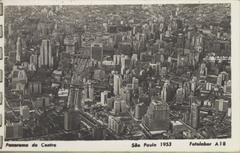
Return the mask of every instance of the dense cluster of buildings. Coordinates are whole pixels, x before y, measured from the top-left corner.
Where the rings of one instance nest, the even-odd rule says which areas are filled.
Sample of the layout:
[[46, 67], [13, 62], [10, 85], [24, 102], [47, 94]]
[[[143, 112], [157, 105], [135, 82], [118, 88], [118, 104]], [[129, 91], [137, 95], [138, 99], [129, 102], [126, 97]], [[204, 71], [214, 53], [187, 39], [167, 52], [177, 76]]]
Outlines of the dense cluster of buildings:
[[[6, 140], [39, 139], [63, 140], [70, 139], [90, 140], [109, 139], [155, 139], [214, 138], [231, 137], [231, 48], [230, 23], [226, 18], [230, 15], [230, 7], [226, 4], [211, 4], [200, 6], [171, 5], [135, 6], [118, 7], [112, 6], [81, 6], [81, 11], [69, 6], [39, 7], [39, 11], [35, 15], [18, 20], [14, 20], [6, 24], [5, 82], [6, 108]], [[195, 9], [199, 9], [194, 15], [204, 17], [209, 15], [223, 13], [223, 18], [219, 21], [212, 22], [199, 21], [186, 15]], [[216, 12], [204, 13], [199, 10], [215, 8]], [[24, 7], [19, 7], [11, 11], [29, 11]], [[78, 15], [83, 13], [85, 17]]]

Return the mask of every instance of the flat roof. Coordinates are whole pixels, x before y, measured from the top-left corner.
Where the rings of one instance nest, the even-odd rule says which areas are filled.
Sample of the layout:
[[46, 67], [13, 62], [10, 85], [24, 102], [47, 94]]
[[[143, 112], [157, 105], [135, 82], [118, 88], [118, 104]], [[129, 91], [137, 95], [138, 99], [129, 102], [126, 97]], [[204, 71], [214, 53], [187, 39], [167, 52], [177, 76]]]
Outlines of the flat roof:
[[180, 125], [184, 125], [179, 121], [171, 121], [172, 125], [175, 126]]

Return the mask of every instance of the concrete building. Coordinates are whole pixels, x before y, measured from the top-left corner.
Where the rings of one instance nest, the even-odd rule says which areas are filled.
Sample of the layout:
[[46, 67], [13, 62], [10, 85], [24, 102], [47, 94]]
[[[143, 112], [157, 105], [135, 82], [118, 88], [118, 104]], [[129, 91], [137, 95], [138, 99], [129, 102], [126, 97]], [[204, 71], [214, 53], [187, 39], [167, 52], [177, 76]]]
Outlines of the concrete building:
[[121, 100], [120, 99], [117, 99], [114, 101], [114, 105], [113, 110], [114, 114], [119, 114], [121, 111]]
[[24, 92], [25, 89], [28, 82], [28, 79], [26, 71], [21, 67], [15, 66], [14, 66], [12, 71], [10, 75], [13, 88], [13, 89], [17, 89], [16, 90]]
[[71, 130], [72, 129], [71, 122], [72, 122], [71, 115], [70, 113], [66, 111], [64, 114], [64, 129], [67, 130]]
[[94, 100], [94, 91], [93, 84], [89, 81], [88, 80], [84, 88], [85, 92], [84, 90], [85, 94], [85, 98], [87, 98], [93, 100]]
[[50, 104], [50, 97], [46, 95], [42, 95], [44, 96], [38, 97], [35, 99], [33, 99], [33, 107], [36, 109], [41, 108], [45, 108], [49, 106]]
[[65, 52], [67, 53], [74, 54], [76, 51], [76, 43], [73, 38], [72, 38], [69, 36], [68, 36], [64, 38]]
[[145, 103], [138, 103], [140, 104], [136, 104], [135, 109], [135, 118], [139, 120], [141, 120], [144, 115], [145, 114], [147, 109], [146, 110], [146, 105], [143, 104]]
[[110, 91], [105, 91], [101, 92], [101, 103], [103, 106], [107, 105], [107, 100], [109, 92]]
[[228, 80], [226, 84], [225, 84], [223, 89], [224, 91], [224, 95], [229, 96], [230, 98], [231, 94], [231, 80]]
[[195, 92], [195, 91], [197, 87], [197, 77], [194, 76], [191, 81], [191, 91], [194, 92]]
[[216, 99], [214, 104], [215, 110], [222, 112], [227, 112], [229, 107], [228, 104], [229, 106], [229, 100], [224, 99], [220, 98], [222, 99]]
[[28, 86], [29, 93], [30, 95], [35, 94], [41, 94], [42, 92], [42, 83], [39, 81], [29, 81]]
[[184, 46], [184, 40], [185, 42], [184, 37], [182, 33], [179, 33], [177, 39], [177, 43], [176, 41], [177, 48], [182, 48], [183, 50]]
[[125, 55], [131, 55], [132, 53], [132, 47], [131, 42], [125, 41], [121, 42], [118, 43], [118, 48], [119, 52]]
[[202, 63], [200, 66], [200, 76], [202, 77], [206, 77], [208, 73], [208, 70], [205, 63]]
[[113, 55], [113, 61], [114, 65], [120, 65], [121, 63], [121, 55]]
[[120, 117], [110, 116], [108, 118], [108, 128], [117, 134], [119, 134], [121, 129]]
[[178, 134], [184, 131], [185, 129], [186, 131], [186, 126], [184, 125], [179, 121], [171, 121], [171, 129], [173, 134]]
[[5, 138], [7, 139], [11, 139], [22, 138], [23, 136], [23, 126], [22, 122], [17, 122], [15, 123], [7, 123], [6, 126], [6, 133]]
[[64, 130], [68, 131], [71, 130], [76, 130], [78, 128], [79, 122], [77, 114], [77, 112], [73, 110], [68, 110], [64, 112]]
[[30, 57], [30, 65], [33, 64], [31, 65], [35, 65], [35, 67], [38, 67], [38, 55], [36, 54], [32, 54]]
[[91, 59], [102, 62], [103, 58], [103, 44], [101, 43], [92, 43], [91, 46]]
[[28, 106], [20, 106], [20, 114], [23, 120], [28, 120], [30, 116], [29, 112], [30, 110]]
[[124, 114], [127, 112], [127, 105], [126, 101], [121, 99], [122, 98], [119, 98], [115, 99], [114, 103], [113, 112], [115, 115], [119, 115]]
[[112, 110], [114, 107], [114, 97], [110, 97], [112, 98], [107, 98], [107, 107]]
[[114, 93], [115, 95], [119, 95], [120, 94], [120, 90], [122, 86], [122, 79], [121, 75], [117, 74], [114, 74], [113, 87], [114, 85], [113, 90], [114, 88]]
[[170, 83], [167, 79], [167, 82], [166, 80], [161, 91], [161, 99], [164, 101], [162, 102], [167, 102], [168, 100], [169, 94], [168, 96], [169, 92], [169, 87]]
[[126, 68], [127, 70], [130, 66], [130, 62], [131, 62], [128, 56], [124, 55], [122, 55], [121, 58], [121, 73], [123, 76], [126, 72]]
[[130, 61], [131, 61], [129, 57], [130, 56], [122, 55], [121, 56], [121, 67], [128, 68], [130, 67]]
[[121, 108], [120, 113], [123, 113], [121, 114], [127, 113], [127, 105], [126, 100], [121, 100]]
[[191, 104], [191, 109], [190, 122], [192, 127], [196, 129], [199, 127], [199, 105], [198, 104], [194, 102], [194, 103]]
[[227, 82], [229, 79], [229, 74], [226, 72], [224, 71], [220, 73], [217, 78], [217, 84], [221, 86], [224, 86]]
[[71, 86], [69, 90], [69, 92], [67, 104], [68, 108], [75, 109], [73, 110], [77, 110], [81, 109], [82, 93], [81, 95], [82, 91], [82, 90], [76, 87]]
[[22, 45], [21, 38], [19, 37], [17, 38], [16, 49], [16, 62], [21, 62], [22, 54]]
[[120, 134], [123, 134], [124, 130], [127, 126], [131, 124], [132, 120], [131, 121], [131, 117], [125, 116], [114, 116], [110, 115], [108, 118], [108, 129], [109, 129], [115, 133], [116, 134], [120, 136]]
[[102, 80], [106, 79], [106, 75], [104, 70], [98, 69], [96, 70], [94, 70], [94, 72], [93, 79], [96, 80], [102, 81]]
[[163, 101], [155, 99], [153, 99], [149, 106], [147, 111], [142, 120], [143, 124], [147, 127], [149, 131], [157, 131], [168, 130], [169, 128], [170, 123], [169, 118], [169, 107], [167, 103]]
[[137, 90], [139, 86], [139, 80], [135, 77], [133, 77], [132, 82], [132, 86], [133, 90]]
[[61, 77], [62, 79], [63, 72], [59, 70], [54, 70], [52, 73], [53, 76], [56, 81], [61, 82]]
[[82, 98], [81, 93], [81, 89], [77, 88], [75, 89], [74, 102], [73, 100], [74, 105], [74, 109], [77, 110], [81, 109], [81, 96]]
[[42, 40], [42, 43], [40, 47], [40, 54], [38, 58], [38, 63], [39, 61], [38, 66], [40, 67], [45, 66], [49, 67], [53, 67], [53, 62], [54, 62], [52, 53], [52, 49], [50, 40], [46, 39], [48, 40]]
[[185, 94], [185, 89], [181, 87], [177, 89], [176, 94], [176, 103], [178, 104], [182, 104], [184, 101], [186, 93]]

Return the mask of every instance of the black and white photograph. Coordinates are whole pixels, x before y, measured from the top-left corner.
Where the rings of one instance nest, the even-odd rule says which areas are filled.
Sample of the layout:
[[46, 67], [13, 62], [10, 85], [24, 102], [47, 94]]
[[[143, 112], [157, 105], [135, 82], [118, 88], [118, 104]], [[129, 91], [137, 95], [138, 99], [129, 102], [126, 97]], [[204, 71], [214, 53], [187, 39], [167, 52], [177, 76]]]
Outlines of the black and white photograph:
[[122, 140], [138, 140], [217, 139], [232, 139], [232, 105], [231, 28], [231, 3], [195, 4], [189, 4], [167, 4], [91, 5], [14, 5], [4, 6], [4, 103], [4, 113], [5, 141], [32, 141], [36, 140], [49, 141], [59, 140], [63, 141]]
[[0, 93], [0, 105], [2, 105], [3, 99], [3, 95], [1, 91]]
[[3, 141], [3, 136], [0, 136], [0, 149], [2, 149]]
[[3, 16], [3, 4], [4, 3], [0, 2], [0, 16]]
[[3, 38], [3, 25], [0, 25], [0, 38]]
[[4, 59], [3, 58], [3, 49], [4, 48], [0, 47], [0, 60]]

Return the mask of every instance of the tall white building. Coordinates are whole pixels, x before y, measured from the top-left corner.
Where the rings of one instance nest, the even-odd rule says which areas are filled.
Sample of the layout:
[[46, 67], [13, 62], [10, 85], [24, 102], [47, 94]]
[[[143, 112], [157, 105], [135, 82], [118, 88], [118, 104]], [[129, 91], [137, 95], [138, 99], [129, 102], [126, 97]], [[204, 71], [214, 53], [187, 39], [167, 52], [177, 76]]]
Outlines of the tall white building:
[[38, 55], [34, 54], [33, 53], [30, 57], [30, 64], [32, 64], [36, 66], [38, 65]]
[[53, 61], [52, 50], [50, 40], [42, 40], [42, 43], [40, 49], [40, 54], [38, 58], [39, 58], [38, 62], [39, 62], [38, 66], [40, 67], [44, 66], [53, 67]]
[[117, 98], [114, 102], [113, 113], [116, 115], [123, 114], [127, 112], [127, 105], [126, 100], [122, 100], [121, 98]]
[[122, 86], [122, 79], [120, 75], [116, 74], [114, 74], [114, 93], [115, 95], [119, 95], [121, 86]]
[[101, 103], [102, 105], [106, 105], [107, 104], [108, 92], [109, 91], [103, 91], [105, 92], [101, 92]]
[[18, 37], [16, 45], [16, 62], [20, 62], [21, 60], [22, 50], [22, 46], [21, 39], [22, 38]]
[[197, 85], [197, 77], [194, 76], [191, 81], [191, 91], [195, 92]]
[[161, 93], [161, 98], [163, 102], [166, 102], [167, 100], [167, 96], [168, 92], [167, 94], [167, 89], [169, 86], [169, 81], [166, 81], [163, 86]]
[[121, 55], [113, 55], [113, 59], [114, 65], [120, 65], [121, 63]]
[[132, 82], [132, 87], [134, 90], [138, 89], [139, 85], [139, 80], [135, 77], [133, 77]]
[[78, 88], [76, 88], [72, 86], [71, 85], [68, 95], [68, 99], [67, 104], [68, 108], [75, 109], [73, 110], [77, 110], [81, 109], [81, 104], [82, 96], [81, 92], [82, 94], [82, 90]]
[[94, 90], [93, 85], [89, 80], [86, 84], [85, 89], [85, 96], [86, 98], [94, 100]]
[[176, 94], [176, 103], [182, 104], [184, 100], [185, 96], [185, 89], [181, 87], [177, 89]]

